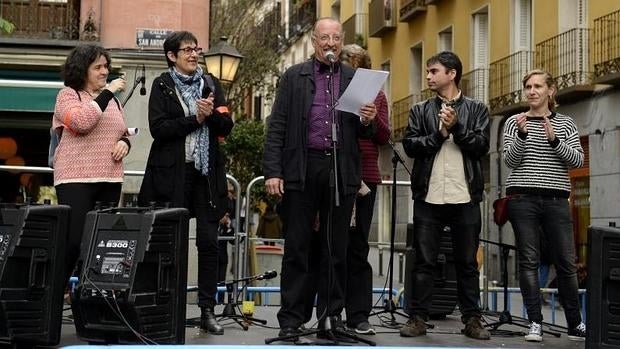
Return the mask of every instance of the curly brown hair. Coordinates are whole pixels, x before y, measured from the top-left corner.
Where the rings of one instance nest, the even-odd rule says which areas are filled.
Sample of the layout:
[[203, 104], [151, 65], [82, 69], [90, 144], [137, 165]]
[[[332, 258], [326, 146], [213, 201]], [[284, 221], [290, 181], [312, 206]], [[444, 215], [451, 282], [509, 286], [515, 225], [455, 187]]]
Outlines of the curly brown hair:
[[64, 81], [64, 85], [80, 91], [85, 87], [88, 76], [88, 67], [101, 56], [105, 56], [108, 67], [109, 68], [111, 64], [111, 59], [109, 54], [106, 49], [98, 45], [92, 44], [77, 45], [68, 55], [65, 62], [61, 68], [61, 76]]
[[354, 69], [359, 68], [371, 69], [371, 60], [369, 55], [367, 51], [360, 46], [356, 44], [350, 44], [344, 46], [341, 53], [340, 58], [341, 62], [345, 63], [349, 65]]

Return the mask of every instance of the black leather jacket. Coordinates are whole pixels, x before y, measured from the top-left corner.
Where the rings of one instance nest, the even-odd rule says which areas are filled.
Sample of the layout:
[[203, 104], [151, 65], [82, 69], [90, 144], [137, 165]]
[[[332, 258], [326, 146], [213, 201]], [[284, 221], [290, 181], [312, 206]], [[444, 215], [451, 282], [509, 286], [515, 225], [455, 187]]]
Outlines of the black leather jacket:
[[[425, 200], [428, 190], [434, 160], [442, 145], [445, 140], [438, 128], [439, 122], [438, 115], [441, 108], [441, 99], [436, 96], [413, 106], [410, 112], [405, 136], [402, 141], [403, 147], [407, 155], [415, 160], [411, 178], [411, 187], [414, 200]], [[462, 152], [466, 178], [472, 202], [480, 202], [483, 196], [484, 180], [481, 158], [489, 152], [489, 138], [490, 130], [488, 109], [482, 102], [463, 96], [456, 101], [454, 107], [457, 112], [458, 121], [451, 129], [454, 141], [459, 147]]]

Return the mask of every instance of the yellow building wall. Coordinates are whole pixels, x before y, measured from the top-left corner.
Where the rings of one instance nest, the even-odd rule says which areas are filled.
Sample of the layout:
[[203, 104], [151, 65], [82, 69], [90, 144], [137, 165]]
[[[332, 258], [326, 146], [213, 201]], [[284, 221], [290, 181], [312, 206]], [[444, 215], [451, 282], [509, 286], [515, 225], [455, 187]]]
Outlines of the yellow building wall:
[[488, 50], [489, 58], [489, 63], [496, 61], [509, 55], [510, 51], [511, 19], [511, 8], [510, 1], [491, 1], [489, 4], [489, 9], [488, 13], [489, 23], [489, 47], [493, 49]]
[[537, 44], [559, 34], [558, 1], [536, 1], [534, 0], [532, 6], [532, 51]]
[[[463, 73], [468, 73], [471, 69], [472, 14], [487, 6], [489, 25], [488, 63], [491, 63], [504, 58], [513, 53], [512, 45], [513, 35], [513, 0], [441, 0], [432, 5], [427, 6], [427, 12], [418, 14], [407, 22], [400, 22], [398, 12], [402, 0], [393, 0], [397, 15], [396, 29], [379, 38], [368, 38], [368, 50], [371, 57], [374, 69], [379, 69], [386, 62], [390, 63], [392, 76], [390, 80], [391, 102], [401, 99], [409, 95], [409, 82], [413, 73], [410, 67], [412, 46], [422, 44], [422, 63], [438, 51], [438, 33], [452, 25], [453, 51], [459, 55], [463, 64]], [[559, 34], [559, 8], [564, 0], [532, 0], [532, 22], [531, 51], [539, 43]], [[343, 22], [355, 14], [355, 0], [318, 0], [319, 16], [330, 16], [333, 3], [340, 3], [340, 17]], [[594, 19], [614, 11], [620, 9], [620, 1], [600, 0], [589, 0], [588, 5], [588, 24], [591, 28]], [[421, 89], [426, 89], [426, 85], [423, 72]], [[368, 12], [368, 0], [363, 11]]]
[[590, 0], [588, 6], [588, 25], [592, 26], [595, 19], [616, 11], [620, 10], [620, 1], [614, 0]]

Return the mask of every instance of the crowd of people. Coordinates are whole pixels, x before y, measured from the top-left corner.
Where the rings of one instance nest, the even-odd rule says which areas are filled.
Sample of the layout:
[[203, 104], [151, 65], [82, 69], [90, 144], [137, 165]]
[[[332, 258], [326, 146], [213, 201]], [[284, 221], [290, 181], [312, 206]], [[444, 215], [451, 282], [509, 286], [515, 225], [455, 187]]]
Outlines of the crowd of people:
[[[266, 193], [279, 199], [278, 207], [269, 206], [258, 233], [268, 239], [282, 234], [285, 240], [281, 274], [281, 306], [278, 313], [279, 335], [295, 341], [303, 336], [316, 302], [317, 337], [348, 342], [347, 331], [368, 336], [376, 333], [369, 320], [372, 307], [372, 267], [368, 261], [370, 231], [377, 188], [381, 180], [378, 164], [379, 147], [389, 142], [390, 134], [388, 99], [382, 91], [355, 113], [335, 110], [334, 103], [350, 86], [357, 68], [371, 68], [369, 53], [357, 45], [343, 46], [345, 33], [339, 20], [324, 17], [315, 22], [311, 37], [314, 53], [308, 61], [291, 66], [282, 74], [267, 126], [263, 160]], [[413, 161], [411, 190], [414, 202], [413, 225], [414, 266], [410, 271], [413, 287], [406, 295], [409, 318], [399, 331], [402, 337], [415, 337], [427, 334], [434, 273], [442, 230], [448, 225], [454, 247], [458, 302], [466, 337], [484, 340], [492, 338], [481, 316], [477, 253], [482, 222], [480, 206], [485, 186], [482, 161], [489, 150], [489, 111], [485, 104], [464, 95], [459, 86], [463, 68], [458, 55], [445, 50], [430, 57], [426, 63], [426, 81], [434, 96], [412, 106], [402, 144], [405, 152]], [[219, 79], [203, 71], [199, 63], [202, 50], [194, 33], [176, 30], [165, 39], [163, 51], [168, 67], [152, 84], [148, 105], [148, 120], [152, 141], [138, 200], [141, 206], [184, 207], [196, 220], [196, 245], [198, 253], [198, 303], [201, 313], [200, 329], [217, 336], [225, 333], [213, 310], [218, 302], [216, 285], [226, 275], [226, 243], [218, 242], [218, 235], [233, 234], [234, 200], [229, 191], [219, 139], [228, 135], [234, 126]], [[565, 310], [569, 339], [583, 339], [586, 335], [578, 305], [576, 260], [568, 202], [570, 187], [568, 169], [583, 165], [584, 155], [573, 119], [555, 111], [555, 83], [550, 73], [533, 69], [522, 80], [529, 111], [507, 118], [504, 131], [503, 157], [511, 171], [507, 180], [508, 212], [517, 242], [520, 287], [530, 323], [526, 341], [543, 340], [539, 274], [542, 234], [548, 243], [549, 259], [556, 269], [561, 303]], [[115, 95], [126, 87], [124, 76], [109, 81], [111, 61], [108, 51], [94, 44], [78, 45], [67, 57], [62, 72], [66, 87], [59, 92], [52, 125], [60, 140], [54, 156], [54, 182], [60, 203], [72, 206], [70, 234], [67, 241], [66, 280], [75, 270], [86, 213], [99, 202], [118, 203], [123, 181], [123, 159], [132, 147], [124, 120], [124, 110]]]

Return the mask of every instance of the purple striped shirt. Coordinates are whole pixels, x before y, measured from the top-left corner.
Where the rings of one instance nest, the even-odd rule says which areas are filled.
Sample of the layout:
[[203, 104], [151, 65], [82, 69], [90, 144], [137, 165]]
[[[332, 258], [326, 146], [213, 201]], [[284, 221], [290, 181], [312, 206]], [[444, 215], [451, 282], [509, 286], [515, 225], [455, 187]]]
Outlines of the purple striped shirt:
[[[319, 61], [315, 60], [314, 66], [315, 93], [309, 117], [308, 134], [308, 149], [324, 150], [330, 148], [332, 139], [331, 134], [331, 121], [330, 112], [331, 97], [329, 89], [329, 81], [331, 77], [328, 69], [324, 69]], [[333, 76], [333, 83], [334, 91], [337, 91], [334, 99], [336, 102], [339, 97], [340, 85], [340, 74], [339, 67], [336, 63]]]

